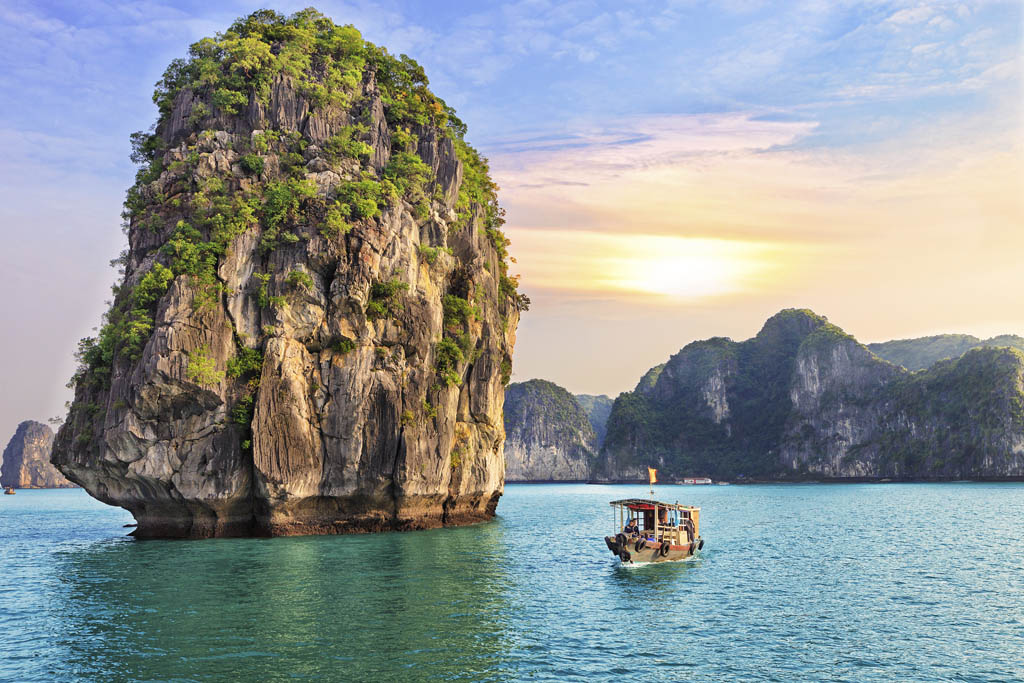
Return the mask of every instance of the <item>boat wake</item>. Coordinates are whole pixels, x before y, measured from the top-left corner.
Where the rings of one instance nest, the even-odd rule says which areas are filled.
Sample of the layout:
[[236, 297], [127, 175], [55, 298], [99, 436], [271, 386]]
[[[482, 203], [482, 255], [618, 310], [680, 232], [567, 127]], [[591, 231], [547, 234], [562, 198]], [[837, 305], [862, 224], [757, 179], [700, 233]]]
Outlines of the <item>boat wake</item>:
[[699, 558], [695, 555], [687, 558], [670, 562], [628, 562], [626, 563], [618, 562], [617, 566], [625, 569], [632, 570], [642, 568], [657, 566], [691, 566], [698, 563]]

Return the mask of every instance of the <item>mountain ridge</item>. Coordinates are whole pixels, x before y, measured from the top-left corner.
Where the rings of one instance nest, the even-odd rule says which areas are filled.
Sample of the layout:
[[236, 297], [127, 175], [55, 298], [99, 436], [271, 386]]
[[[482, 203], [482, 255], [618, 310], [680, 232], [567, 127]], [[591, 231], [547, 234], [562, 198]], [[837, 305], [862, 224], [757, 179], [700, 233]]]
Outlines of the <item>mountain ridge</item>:
[[965, 334], [944, 334], [915, 338], [902, 339], [866, 344], [868, 348], [878, 356], [902, 366], [911, 371], [925, 369], [944, 359], [958, 358], [971, 349], [987, 347], [1011, 347], [1024, 351], [1024, 337], [1010, 334], [999, 335], [985, 339]]
[[[963, 356], [914, 373], [879, 357], [847, 333], [808, 309], [786, 309], [768, 319], [757, 335], [740, 343], [721, 337], [689, 343], [666, 362], [645, 373], [635, 390], [618, 396], [608, 423], [608, 435], [594, 471], [598, 480], [642, 479], [647, 465], [659, 467], [668, 477], [703, 475], [726, 479], [747, 478], [995, 478], [1024, 476], [1024, 354], [1009, 348], [973, 349]], [[959, 420], [947, 413], [955, 407], [976, 422]], [[971, 401], [980, 402], [986, 409], [973, 410]]]

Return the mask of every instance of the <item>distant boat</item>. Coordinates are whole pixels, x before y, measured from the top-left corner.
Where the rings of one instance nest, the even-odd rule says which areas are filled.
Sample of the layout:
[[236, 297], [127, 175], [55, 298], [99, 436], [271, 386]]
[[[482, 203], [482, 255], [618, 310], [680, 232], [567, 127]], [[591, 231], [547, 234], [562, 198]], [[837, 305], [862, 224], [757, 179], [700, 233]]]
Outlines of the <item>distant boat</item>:
[[682, 484], [695, 485], [709, 485], [713, 483], [711, 478], [702, 477], [704, 478], [685, 478], [682, 480]]
[[727, 486], [731, 484], [728, 482], [718, 481], [720, 482], [716, 482], [717, 485], [722, 486]]
[[6, 495], [15, 495], [15, 491], [13, 487], [9, 487], [5, 488], [4, 493]]

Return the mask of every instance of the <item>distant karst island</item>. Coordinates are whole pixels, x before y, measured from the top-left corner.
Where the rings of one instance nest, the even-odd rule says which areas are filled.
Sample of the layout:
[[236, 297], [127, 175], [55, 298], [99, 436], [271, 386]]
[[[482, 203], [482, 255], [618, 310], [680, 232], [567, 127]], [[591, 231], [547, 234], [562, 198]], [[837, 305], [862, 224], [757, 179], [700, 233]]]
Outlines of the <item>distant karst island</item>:
[[50, 463], [54, 433], [48, 425], [32, 420], [27, 420], [20, 423], [4, 449], [0, 463], [0, 487], [22, 489], [68, 488], [76, 486], [68, 480]]
[[126, 508], [137, 518], [137, 536], [189, 537], [330, 533], [434, 527], [489, 519], [503, 491], [502, 409], [519, 315], [530, 303], [509, 273], [503, 215], [486, 162], [465, 140], [466, 126], [430, 89], [423, 69], [405, 54], [398, 58], [310, 8], [287, 17], [265, 9], [237, 21], [225, 32], [191, 45], [187, 58], [173, 60], [153, 93], [160, 115], [152, 131], [133, 134], [133, 159], [141, 168], [124, 204], [129, 247], [122, 257], [123, 277], [99, 335], [80, 342], [74, 401], [56, 440], [53, 463], [101, 501]]
[[504, 415], [505, 431], [506, 481], [585, 481], [590, 477], [605, 434], [605, 425], [614, 400], [607, 396], [573, 395], [560, 386], [545, 380], [535, 379], [526, 382], [510, 384], [506, 391]]
[[607, 434], [600, 445], [582, 422], [583, 402], [551, 382], [537, 380], [509, 386], [505, 415], [509, 480], [570, 480], [623, 481], [644, 479], [647, 466], [656, 466], [667, 479], [700, 476], [731, 480], [913, 480], [1014, 479], [1024, 477], [1024, 360], [1019, 337], [1009, 335], [982, 340], [964, 335], [948, 335], [864, 345], [812, 311], [789, 309], [770, 317], [756, 337], [740, 343], [722, 337], [694, 342], [643, 375], [634, 390], [617, 396], [605, 426]]

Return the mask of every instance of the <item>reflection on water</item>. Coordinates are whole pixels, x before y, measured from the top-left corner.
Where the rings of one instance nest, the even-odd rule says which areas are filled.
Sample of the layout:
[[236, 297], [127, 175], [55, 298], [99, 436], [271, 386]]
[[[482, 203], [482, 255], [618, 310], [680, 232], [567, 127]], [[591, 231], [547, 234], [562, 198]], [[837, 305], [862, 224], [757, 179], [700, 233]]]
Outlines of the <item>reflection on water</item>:
[[470, 528], [419, 533], [364, 536], [101, 543], [57, 555], [58, 590], [51, 608], [53, 620], [66, 626], [58, 643], [74, 676], [103, 681], [114, 671], [126, 680], [187, 679], [202, 671], [202, 679], [264, 679], [282, 677], [384, 680], [399, 675], [416, 678], [421, 670], [442, 678], [487, 677], [507, 655], [507, 580], [503, 563], [502, 525], [493, 523]]
[[695, 561], [622, 568], [606, 549], [602, 537], [612, 532], [608, 501], [637, 493], [626, 486], [509, 486], [496, 521], [469, 528], [365, 536], [138, 542], [124, 536], [125, 512], [97, 504], [80, 491], [25, 492], [0, 502], [0, 681], [473, 680], [557, 681], [674, 680], [1021, 680], [1024, 667], [1024, 556], [1021, 552], [1024, 484], [953, 484], [945, 485], [870, 485], [665, 487], [664, 497], [702, 506], [705, 549]]

